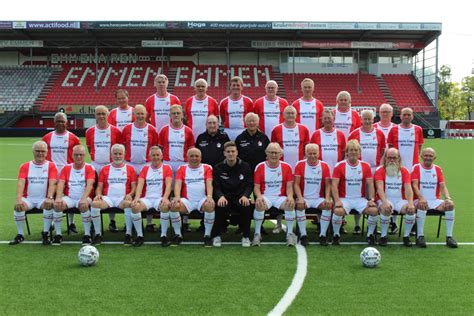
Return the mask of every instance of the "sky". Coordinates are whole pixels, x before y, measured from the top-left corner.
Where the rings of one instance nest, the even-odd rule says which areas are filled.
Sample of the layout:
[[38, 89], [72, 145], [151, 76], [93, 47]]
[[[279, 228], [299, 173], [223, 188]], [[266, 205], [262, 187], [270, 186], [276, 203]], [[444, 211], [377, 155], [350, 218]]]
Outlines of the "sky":
[[309, 0], [274, 0], [268, 1], [260, 0], [236, 0], [232, 1], [216, 0], [164, 0], [138, 0], [130, 1], [119, 0], [113, 1], [87, 0], [71, 1], [59, 0], [13, 1], [5, 0], [0, 11], [0, 20], [7, 21], [57, 20], [78, 21], [111, 20], [134, 21], [277, 21], [366, 22], [435, 22], [442, 23], [442, 34], [439, 39], [439, 65], [450, 65], [452, 72], [452, 81], [460, 81], [463, 77], [471, 75], [474, 64], [474, 20], [471, 9], [467, 5], [467, 1], [454, 0], [443, 2], [412, 0], [376, 1], [370, 0], [343, 0], [331, 1]]

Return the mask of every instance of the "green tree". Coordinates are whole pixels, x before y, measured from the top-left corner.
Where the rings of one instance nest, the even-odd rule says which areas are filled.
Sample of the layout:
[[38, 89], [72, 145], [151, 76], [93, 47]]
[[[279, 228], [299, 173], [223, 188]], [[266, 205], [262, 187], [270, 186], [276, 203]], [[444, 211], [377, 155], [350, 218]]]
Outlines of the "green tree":
[[461, 90], [462, 92], [462, 99], [465, 104], [467, 112], [468, 118], [470, 120], [474, 118], [471, 118], [471, 112], [473, 112], [474, 108], [474, 76], [463, 77]]
[[441, 117], [450, 120], [454, 120], [465, 119], [467, 109], [466, 104], [463, 99], [463, 94], [461, 88], [459, 88], [457, 84], [452, 84], [452, 86], [447, 97], [439, 100], [440, 109]]
[[451, 69], [449, 65], [443, 65], [440, 69], [438, 73], [439, 77], [438, 94], [438, 98], [440, 101], [445, 99], [448, 97], [453, 86], [453, 84], [451, 81]]

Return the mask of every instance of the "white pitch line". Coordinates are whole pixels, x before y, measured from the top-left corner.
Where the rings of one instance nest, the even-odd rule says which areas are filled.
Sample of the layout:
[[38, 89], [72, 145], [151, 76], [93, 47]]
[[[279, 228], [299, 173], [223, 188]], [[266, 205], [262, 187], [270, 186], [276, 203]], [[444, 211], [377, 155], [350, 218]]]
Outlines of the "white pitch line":
[[11, 178], [0, 178], [0, 181], [16, 181], [19, 179]]
[[2, 145], [9, 146], [26, 146], [30, 147], [32, 146], [31, 144], [15, 143], [6, 143], [8, 144], [4, 144]]
[[304, 247], [300, 245], [296, 245], [297, 255], [297, 268], [294, 276], [290, 286], [285, 293], [278, 303], [267, 315], [273, 316], [277, 316], [282, 315], [286, 311], [298, 294], [302, 287], [307, 273], [307, 266], [308, 264], [307, 259], [307, 255], [306, 251]]

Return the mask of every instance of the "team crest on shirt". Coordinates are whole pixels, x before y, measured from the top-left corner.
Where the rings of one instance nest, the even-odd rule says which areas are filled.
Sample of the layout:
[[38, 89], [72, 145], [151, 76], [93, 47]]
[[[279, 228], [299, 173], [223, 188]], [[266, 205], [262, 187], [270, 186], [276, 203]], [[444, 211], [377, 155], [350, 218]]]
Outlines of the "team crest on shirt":
[[218, 143], [216, 144], [217, 148], [221, 148], [222, 144], [221, 146], [221, 143]]
[[126, 175], [126, 171], [122, 171], [122, 175]]
[[279, 178], [280, 175], [281, 177], [281, 172], [279, 170], [277, 174]]
[[65, 144], [69, 141], [67, 139], [64, 139], [64, 144]]
[[184, 134], [181, 134], [180, 137], [183, 138], [184, 138]]
[[258, 146], [262, 147], [261, 146], [263, 145], [261, 141], [258, 141], [257, 145], [258, 143]]
[[362, 171], [358, 171], [358, 174], [361, 175]]
[[107, 139], [108, 138], [110, 137], [110, 134], [107, 134], [105, 135]]
[[413, 132], [409, 135], [414, 136], [414, 133]]
[[239, 176], [239, 180], [243, 180], [244, 178], [244, 177], [241, 173]]
[[46, 173], [47, 173], [47, 170], [44, 170], [41, 172]]

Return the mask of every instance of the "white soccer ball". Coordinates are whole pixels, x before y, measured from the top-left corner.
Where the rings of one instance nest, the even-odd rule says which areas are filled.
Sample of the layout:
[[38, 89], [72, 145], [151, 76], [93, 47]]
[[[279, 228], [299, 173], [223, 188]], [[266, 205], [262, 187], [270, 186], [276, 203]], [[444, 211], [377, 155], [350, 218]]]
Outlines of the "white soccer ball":
[[379, 251], [376, 248], [372, 247], [368, 247], [364, 249], [363, 249], [361, 253], [360, 254], [360, 260], [363, 266], [370, 268], [376, 267], [380, 262], [381, 260], [381, 255]]
[[99, 253], [96, 247], [90, 245], [86, 245], [81, 248], [78, 253], [78, 257], [79, 261], [82, 266], [91, 266], [96, 265], [99, 259]]

